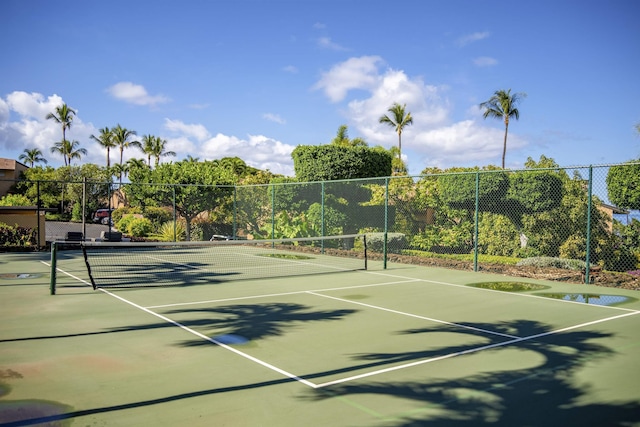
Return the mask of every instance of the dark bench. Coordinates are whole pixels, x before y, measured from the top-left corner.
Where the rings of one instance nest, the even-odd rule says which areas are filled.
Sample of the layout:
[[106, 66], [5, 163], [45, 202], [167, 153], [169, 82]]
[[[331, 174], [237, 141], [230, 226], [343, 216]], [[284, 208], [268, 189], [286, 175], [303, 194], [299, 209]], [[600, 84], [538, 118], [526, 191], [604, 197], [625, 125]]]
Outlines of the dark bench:
[[65, 241], [68, 242], [80, 242], [84, 240], [84, 236], [82, 232], [78, 232], [70, 231], [65, 233]]
[[102, 231], [101, 233], [101, 237], [102, 241], [111, 242], [121, 242], [122, 240], [122, 234], [121, 232], [113, 231]]

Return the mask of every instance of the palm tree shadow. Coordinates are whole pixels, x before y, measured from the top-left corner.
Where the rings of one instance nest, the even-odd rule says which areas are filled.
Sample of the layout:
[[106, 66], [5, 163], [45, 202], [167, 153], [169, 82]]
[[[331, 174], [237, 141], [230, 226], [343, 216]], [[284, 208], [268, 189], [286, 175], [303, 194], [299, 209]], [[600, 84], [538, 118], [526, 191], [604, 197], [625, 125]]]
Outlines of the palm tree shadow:
[[[197, 327], [205, 330], [208, 336], [233, 335], [243, 338], [248, 341], [283, 335], [286, 331], [299, 326], [304, 322], [318, 322], [335, 321], [357, 312], [357, 310], [346, 309], [334, 310], [313, 310], [308, 306], [300, 304], [286, 303], [267, 303], [265, 304], [253, 304], [231, 305], [212, 308], [184, 309], [168, 311], [167, 315], [178, 315], [189, 314], [198, 317], [180, 323], [188, 327]], [[209, 342], [198, 338], [181, 342], [181, 346], [199, 346], [210, 345]]]
[[[535, 339], [522, 341], [507, 346], [537, 353], [537, 360], [543, 360], [542, 364], [537, 367], [480, 373], [464, 378], [445, 378], [422, 383], [417, 381], [395, 382], [343, 383], [312, 391], [301, 398], [307, 400], [323, 400], [339, 396], [376, 395], [412, 400], [421, 403], [419, 409], [386, 418], [386, 426], [444, 426], [457, 427], [483, 425], [502, 426], [515, 426], [596, 425], [600, 426], [627, 425], [640, 421], [640, 402], [634, 401], [615, 403], [582, 403], [592, 387], [577, 383], [577, 375], [586, 363], [604, 359], [615, 354], [612, 350], [596, 341], [613, 335], [595, 331], [581, 330], [551, 334]], [[519, 336], [532, 336], [551, 332], [551, 326], [539, 322], [520, 320], [491, 325], [478, 323], [467, 325], [483, 329], [499, 330]], [[416, 353], [378, 353], [354, 355], [355, 359], [390, 363], [414, 360], [425, 355], [421, 352]], [[453, 332], [475, 335], [475, 331], [446, 326], [408, 330], [400, 333], [426, 334], [433, 332]], [[462, 350], [457, 346], [452, 348], [442, 348], [440, 354], [450, 354]], [[502, 346], [484, 351], [499, 352]]]

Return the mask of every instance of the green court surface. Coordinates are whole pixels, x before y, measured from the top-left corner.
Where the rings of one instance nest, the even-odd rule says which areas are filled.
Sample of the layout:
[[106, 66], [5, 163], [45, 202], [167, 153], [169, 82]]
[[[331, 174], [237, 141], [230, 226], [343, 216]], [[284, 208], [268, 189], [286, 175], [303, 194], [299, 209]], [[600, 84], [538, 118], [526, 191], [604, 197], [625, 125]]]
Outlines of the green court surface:
[[[369, 270], [244, 280], [206, 280], [206, 272], [199, 272], [199, 280], [186, 285], [92, 290], [80, 252], [62, 251], [58, 264], [56, 295], [50, 295], [50, 254], [0, 254], [0, 426], [443, 426], [640, 426], [640, 292], [397, 264], [383, 265], [370, 261]], [[542, 285], [537, 289], [510, 292], [494, 289], [511, 282]], [[491, 289], [468, 285], [492, 282]]]

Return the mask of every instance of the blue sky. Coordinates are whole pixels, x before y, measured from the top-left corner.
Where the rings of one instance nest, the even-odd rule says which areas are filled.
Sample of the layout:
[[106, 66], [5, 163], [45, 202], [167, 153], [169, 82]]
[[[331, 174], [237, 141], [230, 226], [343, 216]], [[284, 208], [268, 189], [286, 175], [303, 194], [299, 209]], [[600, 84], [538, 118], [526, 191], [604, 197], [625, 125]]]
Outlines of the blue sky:
[[[395, 101], [406, 105], [415, 122], [403, 132], [403, 155], [411, 173], [418, 174], [426, 167], [501, 165], [504, 124], [496, 119], [484, 120], [478, 105], [500, 88], [528, 94], [520, 105], [520, 120], [510, 124], [506, 165], [521, 168], [527, 158], [552, 157], [562, 166], [617, 163], [640, 157], [640, 136], [633, 126], [640, 122], [640, 2], [634, 0], [505, 2], [408, 0], [401, 2], [362, 0], [110, 1], [106, 2], [7, 0], [0, 1], [0, 37], [4, 40], [0, 66], [0, 157], [16, 159], [27, 148], [40, 148], [51, 166], [60, 166], [64, 160], [49, 150], [62, 137], [59, 127], [44, 117], [63, 101], [78, 112], [67, 137], [89, 151], [82, 161], [105, 165], [107, 154], [88, 137], [117, 123], [142, 135], [150, 134], [164, 138], [177, 156], [162, 161], [177, 160], [190, 156], [205, 160], [237, 155], [252, 166], [293, 176], [291, 152], [297, 145], [328, 144], [342, 124], [347, 124], [350, 138], [361, 137], [372, 145], [397, 146], [397, 134], [377, 121]], [[138, 149], [125, 150], [125, 158], [144, 157]]]

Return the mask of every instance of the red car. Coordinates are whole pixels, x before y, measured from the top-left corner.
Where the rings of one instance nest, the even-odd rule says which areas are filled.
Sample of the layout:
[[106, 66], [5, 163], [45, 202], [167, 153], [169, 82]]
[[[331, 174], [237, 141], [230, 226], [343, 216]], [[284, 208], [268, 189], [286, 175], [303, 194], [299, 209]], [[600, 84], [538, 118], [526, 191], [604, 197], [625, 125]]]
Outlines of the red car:
[[94, 214], [93, 221], [97, 223], [98, 222], [102, 223], [103, 224], [107, 224], [111, 215], [111, 212], [115, 209], [108, 209], [104, 208], [106, 209], [98, 209]]

